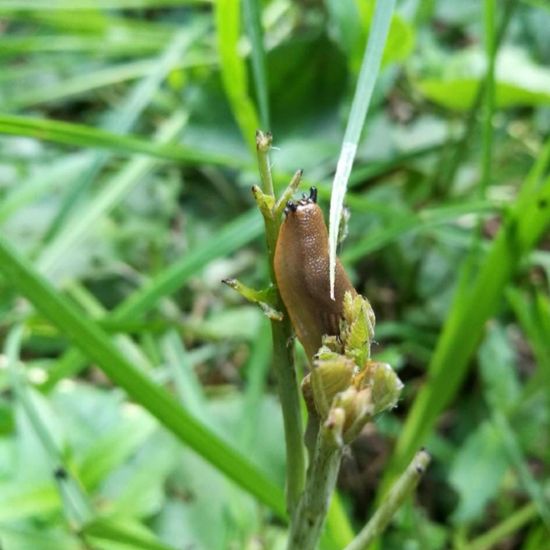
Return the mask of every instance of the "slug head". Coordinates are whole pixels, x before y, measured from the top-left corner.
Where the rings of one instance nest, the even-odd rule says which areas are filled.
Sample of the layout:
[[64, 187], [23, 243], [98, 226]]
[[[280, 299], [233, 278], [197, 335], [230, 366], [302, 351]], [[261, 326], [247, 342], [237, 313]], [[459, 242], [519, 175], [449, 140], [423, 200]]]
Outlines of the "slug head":
[[328, 239], [328, 235], [322, 211], [317, 203], [317, 189], [311, 186], [309, 195], [304, 193], [301, 199], [293, 201], [288, 201], [284, 210], [285, 218], [281, 230], [286, 234], [292, 235], [291, 239], [296, 242], [296, 245], [308, 248], [314, 247], [315, 250], [310, 250], [316, 254], [324, 253], [325, 243]]

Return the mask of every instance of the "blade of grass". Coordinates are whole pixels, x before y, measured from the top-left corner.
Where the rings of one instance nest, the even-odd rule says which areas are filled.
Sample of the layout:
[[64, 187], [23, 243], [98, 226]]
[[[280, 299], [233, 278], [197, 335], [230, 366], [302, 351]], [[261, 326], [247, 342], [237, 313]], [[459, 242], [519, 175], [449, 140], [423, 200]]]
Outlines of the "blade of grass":
[[342, 259], [347, 262], [352, 263], [394, 241], [403, 235], [408, 233], [425, 230], [441, 224], [448, 223], [459, 217], [469, 214], [491, 212], [497, 211], [497, 206], [487, 201], [478, 201], [469, 203], [429, 208], [422, 211], [417, 214], [412, 213], [395, 216], [395, 211], [393, 217], [398, 221], [373, 230], [357, 242], [348, 247], [342, 255]]
[[[462, 164], [469, 146], [471, 145], [478, 118], [479, 111], [482, 106], [485, 93], [486, 82], [483, 80], [477, 92], [471, 108], [468, 114], [464, 129], [461, 136], [457, 141], [455, 146], [449, 142], [449, 146], [453, 145], [451, 148], [453, 154], [449, 154], [449, 147], [443, 148], [439, 164], [439, 168], [434, 173], [434, 180], [431, 185], [437, 189], [450, 189], [453, 185], [457, 173], [459, 168]], [[495, 57], [503, 41], [513, 14], [519, 0], [508, 0], [503, 11], [494, 46]]]
[[261, 235], [262, 229], [262, 219], [256, 211], [251, 210], [228, 224], [216, 237], [185, 255], [178, 261], [160, 273], [129, 297], [111, 313], [110, 319], [117, 321], [134, 319], [144, 314], [155, 306], [159, 300], [178, 289], [194, 274], [215, 258], [229, 254]]
[[189, 411], [197, 417], [201, 418], [205, 423], [209, 423], [206, 407], [206, 401], [202, 385], [193, 371], [187, 351], [184, 346], [179, 335], [176, 331], [171, 331], [163, 338], [162, 345], [163, 353], [173, 375], [172, 377], [181, 402]]
[[534, 520], [537, 516], [536, 506], [532, 503], [529, 503], [512, 514], [489, 531], [478, 537], [467, 544], [467, 550], [490, 550], [496, 547], [499, 542], [503, 541], [511, 535], [523, 528], [527, 524]]
[[550, 222], [550, 199], [550, 178], [535, 182], [536, 193], [532, 193], [534, 175], [540, 176], [547, 167], [547, 159], [550, 146], [548, 142], [528, 177], [515, 205], [494, 240], [475, 277], [460, 284], [456, 292], [452, 306], [428, 368], [430, 382], [420, 390], [408, 415], [382, 485], [382, 491], [398, 470], [403, 466], [431, 432], [440, 413], [456, 394], [467, 372], [470, 360], [480, 339], [485, 322], [493, 315], [499, 304], [505, 288], [523, 257], [531, 250]]
[[493, 139], [493, 116], [495, 108], [495, 72], [497, 48], [495, 32], [495, 10], [496, 12], [495, 0], [485, 0], [483, 5], [485, 50], [487, 67], [485, 80], [483, 130], [481, 168], [481, 180], [478, 189], [479, 198], [483, 198], [486, 188], [490, 184], [491, 174], [492, 149]]
[[168, 393], [158, 386], [129, 362], [111, 342], [108, 336], [93, 322], [88, 319], [60, 294], [23, 258], [0, 237], [0, 269], [6, 281], [24, 296], [46, 317], [74, 342], [83, 352], [100, 366], [111, 380], [125, 390], [129, 396], [151, 413], [155, 417], [183, 443], [187, 445], [240, 486], [268, 506], [280, 517], [285, 517], [284, 497], [282, 490], [230, 445], [218, 437], [178, 404]]
[[351, 108], [333, 183], [331, 199], [329, 222], [330, 287], [330, 295], [334, 300], [334, 291], [336, 256], [340, 223], [347, 186], [353, 163], [380, 66], [395, 4], [395, 0], [378, 0], [376, 6], [373, 20]]
[[218, 0], [215, 5], [215, 16], [218, 48], [220, 59], [220, 66], [223, 85], [234, 116], [239, 126], [242, 135], [252, 153], [256, 152], [256, 143], [255, 139], [256, 131], [260, 126], [255, 107], [248, 94], [247, 67], [239, 52], [238, 45], [240, 37], [240, 26], [241, 12], [239, 0]]
[[502, 412], [493, 406], [492, 417], [492, 421], [495, 427], [502, 436], [506, 451], [512, 464], [513, 464], [521, 484], [535, 506], [539, 515], [547, 529], [550, 533], [550, 509], [545, 499], [543, 486], [537, 482], [530, 470], [520, 445], [508, 420]]
[[349, 544], [353, 539], [355, 535], [346, 511], [343, 505], [341, 496], [338, 491], [335, 491], [332, 497], [327, 515], [325, 532], [321, 540], [323, 546], [329, 544], [336, 550], [343, 548]]
[[[121, 323], [132, 321], [155, 307], [162, 298], [180, 288], [211, 261], [223, 255], [230, 254], [251, 241], [259, 237], [262, 232], [262, 221], [256, 211], [250, 211], [239, 217], [220, 231], [216, 238], [182, 256], [178, 261], [160, 273], [124, 301], [110, 314], [101, 320], [106, 322]], [[81, 370], [86, 364], [79, 350], [71, 349], [60, 359], [46, 381], [40, 388], [44, 391], [49, 391], [62, 379], [75, 374]]]
[[2, 37], [2, 49], [0, 49], [0, 58], [4, 59], [12, 57], [16, 58], [25, 54], [42, 54], [46, 53], [57, 54], [64, 54], [68, 52], [78, 53], [95, 54], [99, 57], [123, 57], [152, 55], [157, 53], [164, 46], [164, 42], [159, 40], [153, 41], [149, 37], [120, 35], [89, 36], [77, 34], [55, 34], [49, 35], [8, 35]]
[[529, 388], [533, 387], [540, 390], [541, 382], [547, 386], [547, 393], [550, 397], [550, 343], [548, 339], [550, 332], [550, 299], [537, 290], [534, 301], [530, 299], [517, 288], [508, 288], [506, 294], [507, 298], [532, 349], [536, 359], [537, 371], [529, 381], [524, 391], [529, 392]]
[[[89, 499], [78, 482], [71, 474], [53, 438], [42, 421], [33, 401], [29, 388], [19, 369], [19, 352], [24, 328], [20, 325], [16, 325], [8, 334], [5, 351], [10, 371], [11, 386], [29, 421], [44, 449], [45, 458], [50, 462], [52, 473], [55, 477], [63, 505], [64, 513], [69, 524], [79, 528], [93, 517], [93, 510]], [[62, 471], [64, 475], [54, 475], [57, 471]]]
[[251, 54], [252, 66], [256, 95], [259, 108], [261, 127], [265, 129], [270, 129], [270, 124], [268, 90], [268, 83], [261, 17], [261, 2], [258, 0], [244, 0], [243, 4], [246, 29], [251, 43]]
[[89, 164], [90, 153], [80, 153], [74, 155], [64, 156], [59, 160], [50, 164], [47, 171], [41, 170], [37, 173], [33, 173], [27, 180], [20, 181], [17, 186], [10, 189], [4, 196], [0, 205], [0, 224], [16, 212], [39, 198], [50, 191], [54, 186], [59, 185], [61, 178], [70, 178], [78, 174]]
[[130, 524], [126, 521], [119, 519], [98, 518], [84, 526], [82, 530], [82, 535], [87, 539], [99, 539], [128, 546], [129, 547], [142, 550], [174, 550], [174, 547], [167, 545], [163, 543], [143, 526], [137, 529], [135, 525]]
[[[163, 52], [159, 57], [153, 70], [149, 73], [131, 89], [128, 95], [118, 108], [109, 113], [103, 129], [120, 133], [127, 133], [134, 125], [146, 107], [155, 96], [174, 63], [181, 58], [192, 43], [205, 32], [200, 24], [199, 26], [176, 32]], [[69, 184], [69, 189], [57, 213], [45, 232], [44, 240], [49, 243], [57, 234], [82, 196], [86, 193], [95, 178], [102, 170], [110, 158], [108, 152], [98, 151], [90, 162], [89, 167], [75, 180]], [[49, 252], [48, 247], [43, 251], [42, 256], [47, 256]], [[164, 136], [159, 141], [164, 141]]]
[[[119, 202], [123, 199], [133, 186], [141, 182], [144, 177], [157, 167], [160, 161], [151, 157], [140, 157], [140, 158], [128, 160], [115, 176], [107, 182], [101, 192], [96, 195], [91, 202], [87, 202], [82, 208], [65, 223], [55, 239], [43, 249], [37, 261], [37, 266], [42, 273], [51, 275], [61, 258], [68, 253], [95, 227], [99, 220], [113, 210]], [[187, 114], [178, 110], [161, 126], [154, 142], [164, 143], [173, 142], [183, 128], [187, 120]], [[62, 216], [58, 221], [63, 222], [66, 216]]]
[[344, 550], [366, 550], [384, 531], [397, 511], [403, 503], [414, 491], [431, 460], [430, 455], [424, 450], [420, 450], [415, 456], [412, 461], [390, 490], [370, 520], [351, 543]]
[[127, 155], [142, 154], [180, 163], [197, 163], [212, 164], [238, 168], [246, 164], [235, 156], [217, 154], [179, 144], [155, 144], [148, 140], [126, 135], [121, 135], [80, 124], [76, 124], [53, 120], [47, 120], [16, 115], [0, 114], [0, 134], [23, 136], [67, 145], [76, 147], [100, 148]]
[[[4, 103], [4, 110], [9, 111], [22, 109], [46, 103], [65, 101], [69, 98], [86, 94], [93, 91], [126, 81], [132, 80], [146, 76], [158, 67], [158, 60], [153, 59], [134, 61], [110, 66], [87, 73], [68, 78], [46, 87], [19, 91], [15, 97], [7, 98]], [[210, 56], [202, 55], [190, 55], [183, 59], [178, 59], [170, 66], [170, 70], [185, 69], [213, 64], [216, 60]]]
[[139, 9], [196, 5], [207, 4], [212, 4], [213, 0], [77, 0], [57, 0], [53, 1], [47, 0], [3, 0], [0, 12], [11, 10], [78, 10], [101, 9]]
[[265, 320], [260, 326], [251, 351], [245, 370], [247, 374], [247, 382], [242, 403], [240, 440], [244, 448], [250, 449], [257, 433], [257, 412], [264, 394], [266, 380], [272, 358], [271, 331], [268, 323]]

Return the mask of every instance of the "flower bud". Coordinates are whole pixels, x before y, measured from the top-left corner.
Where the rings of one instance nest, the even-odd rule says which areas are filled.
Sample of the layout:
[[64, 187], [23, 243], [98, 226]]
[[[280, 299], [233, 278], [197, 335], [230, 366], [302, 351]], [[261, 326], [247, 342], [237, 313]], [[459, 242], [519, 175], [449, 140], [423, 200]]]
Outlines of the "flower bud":
[[370, 356], [370, 343], [374, 336], [374, 331], [375, 317], [369, 301], [361, 295], [357, 295], [353, 296], [351, 292], [346, 292], [344, 297], [343, 312], [344, 319], [341, 325], [341, 332], [340, 336], [343, 343], [346, 356], [352, 358], [357, 365], [362, 368]]
[[327, 354], [323, 354], [324, 359], [315, 359], [312, 371], [309, 376], [313, 395], [313, 400], [317, 411], [321, 418], [327, 418], [330, 409], [335, 396], [349, 387], [352, 383], [352, 379], [356, 368], [353, 361], [342, 355], [325, 353]]

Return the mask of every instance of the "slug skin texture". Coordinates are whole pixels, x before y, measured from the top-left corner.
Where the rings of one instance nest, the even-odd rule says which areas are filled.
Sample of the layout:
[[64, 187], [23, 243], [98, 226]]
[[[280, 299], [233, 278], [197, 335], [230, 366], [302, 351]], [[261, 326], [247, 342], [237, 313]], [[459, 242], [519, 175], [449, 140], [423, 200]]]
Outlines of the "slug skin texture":
[[342, 316], [344, 293], [349, 290], [355, 297], [356, 293], [338, 258], [336, 265], [335, 292], [335, 300], [331, 300], [329, 285], [329, 265], [328, 234], [322, 211], [316, 203], [317, 194], [315, 188], [311, 188], [310, 196], [295, 202], [289, 201], [285, 210], [286, 217], [281, 226], [277, 242], [274, 261], [274, 267], [278, 288], [298, 338], [304, 347], [310, 361], [320, 348], [323, 335], [338, 335], [340, 331], [339, 326]]

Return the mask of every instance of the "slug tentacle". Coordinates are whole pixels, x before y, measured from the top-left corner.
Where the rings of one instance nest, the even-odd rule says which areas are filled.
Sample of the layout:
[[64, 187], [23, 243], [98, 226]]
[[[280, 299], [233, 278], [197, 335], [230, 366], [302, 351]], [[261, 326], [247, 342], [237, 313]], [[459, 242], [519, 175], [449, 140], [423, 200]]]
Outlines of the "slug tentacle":
[[342, 316], [344, 295], [347, 290], [356, 293], [339, 260], [336, 267], [335, 301], [330, 298], [329, 275], [328, 233], [320, 207], [316, 204], [317, 190], [312, 186], [309, 196], [305, 196], [297, 201], [289, 201], [285, 210], [286, 217], [281, 226], [275, 252], [274, 267], [278, 288], [291, 320], [298, 338], [304, 347], [310, 361], [321, 346], [323, 335], [339, 335], [339, 323]]

